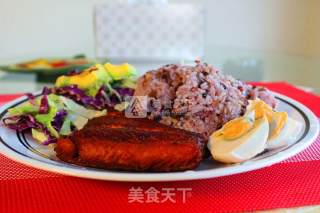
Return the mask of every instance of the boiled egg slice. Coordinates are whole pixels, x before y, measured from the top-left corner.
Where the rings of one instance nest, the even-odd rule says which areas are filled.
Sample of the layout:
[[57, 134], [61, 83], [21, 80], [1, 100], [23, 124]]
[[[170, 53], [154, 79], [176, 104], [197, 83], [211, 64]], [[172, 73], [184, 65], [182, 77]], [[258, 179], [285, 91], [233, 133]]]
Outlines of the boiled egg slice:
[[263, 117], [263, 116], [267, 116], [266, 117], [270, 123], [272, 121], [273, 113], [274, 112], [272, 108], [270, 106], [260, 99], [255, 99], [257, 100], [249, 100], [249, 103], [246, 109], [246, 114], [248, 114], [252, 112], [253, 111], [255, 111], [255, 119], [259, 119]]
[[272, 149], [277, 148], [288, 145], [301, 131], [302, 125], [301, 123], [289, 117], [287, 113], [285, 112], [274, 112], [273, 115], [272, 120], [270, 123], [269, 136], [267, 142], [267, 149]]
[[262, 118], [255, 120], [255, 111], [251, 111], [251, 112], [242, 117], [232, 120], [227, 123], [219, 130], [215, 132], [210, 136], [209, 141], [207, 146], [215, 160], [225, 163], [238, 163], [243, 162], [251, 158], [264, 151], [269, 132], [269, 125], [268, 120], [266, 116], [262, 116]]

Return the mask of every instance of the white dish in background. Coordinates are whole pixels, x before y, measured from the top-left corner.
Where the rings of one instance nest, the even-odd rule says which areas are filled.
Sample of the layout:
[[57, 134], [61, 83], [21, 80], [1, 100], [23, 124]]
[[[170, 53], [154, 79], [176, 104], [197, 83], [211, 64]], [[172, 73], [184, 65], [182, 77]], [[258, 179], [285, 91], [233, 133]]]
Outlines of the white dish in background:
[[[272, 150], [267, 151], [244, 163], [230, 165], [218, 163], [210, 159], [204, 160], [197, 169], [181, 172], [153, 173], [144, 173], [105, 170], [79, 166], [66, 163], [57, 159], [52, 147], [40, 145], [36, 142], [27, 134], [19, 134], [14, 131], [7, 128], [2, 125], [0, 127], [0, 152], [13, 160], [29, 166], [44, 170], [67, 175], [93, 179], [120, 181], [131, 181], [140, 182], [144, 181], [148, 182], [157, 181], [175, 181], [211, 178], [241, 173], [269, 166], [291, 157], [305, 149], [314, 142], [319, 132], [319, 122], [317, 117], [305, 106], [283, 95], [275, 93], [276, 98], [279, 100], [279, 105], [277, 110], [288, 112], [289, 116], [301, 122], [303, 126], [301, 130], [294, 136], [294, 140], [290, 141], [288, 146]], [[21, 103], [28, 99], [25, 97], [21, 97], [5, 105], [0, 108], [0, 120], [5, 117], [8, 109]]]

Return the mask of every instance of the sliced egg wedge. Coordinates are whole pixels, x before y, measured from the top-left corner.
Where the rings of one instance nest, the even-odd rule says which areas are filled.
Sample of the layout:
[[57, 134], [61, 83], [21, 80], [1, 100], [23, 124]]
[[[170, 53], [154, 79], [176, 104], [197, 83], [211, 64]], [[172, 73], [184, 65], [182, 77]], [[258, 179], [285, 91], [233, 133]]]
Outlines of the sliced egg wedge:
[[255, 99], [257, 100], [249, 100], [249, 103], [246, 109], [246, 114], [250, 113], [253, 111], [255, 111], [255, 119], [259, 119], [263, 117], [263, 116], [267, 116], [266, 117], [270, 123], [272, 121], [273, 113], [274, 112], [272, 108], [270, 106], [260, 99]]
[[286, 112], [276, 112], [273, 114], [273, 118], [270, 124], [269, 135], [267, 142], [267, 149], [273, 149], [288, 145], [298, 135], [301, 130], [302, 126], [303, 125], [299, 122], [289, 117]]
[[225, 124], [222, 129], [218, 130], [210, 136], [209, 141], [207, 146], [215, 160], [225, 163], [238, 163], [243, 162], [255, 156], [263, 151], [266, 147], [266, 142], [268, 138], [269, 130], [269, 125], [268, 120], [266, 116], [262, 116], [262, 118], [255, 120], [255, 111], [251, 111], [251, 112], [242, 117], [232, 120]]
[[302, 127], [301, 123], [289, 117], [286, 112], [277, 112], [273, 110], [270, 106], [260, 99], [250, 100], [246, 110], [246, 114], [248, 114], [255, 110], [255, 119], [260, 119], [263, 115], [267, 117], [269, 124], [269, 134], [266, 149], [273, 149], [284, 146], [288, 145], [292, 140], [300, 131]]

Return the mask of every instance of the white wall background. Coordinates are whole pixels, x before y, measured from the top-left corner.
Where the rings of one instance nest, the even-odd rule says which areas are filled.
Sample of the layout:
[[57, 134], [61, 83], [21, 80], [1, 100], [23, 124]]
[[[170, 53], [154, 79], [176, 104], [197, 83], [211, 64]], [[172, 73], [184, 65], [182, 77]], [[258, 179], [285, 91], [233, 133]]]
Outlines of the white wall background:
[[[208, 0], [204, 1], [207, 11], [206, 29], [207, 28], [206, 60], [220, 67], [228, 60], [254, 59], [263, 62], [264, 80], [285, 80], [296, 84], [320, 87], [320, 83], [316, 80], [320, 78], [320, 65], [319, 61], [320, 53], [320, 0]], [[42, 56], [70, 56], [80, 53], [84, 53], [89, 56], [94, 57], [93, 19], [92, 14], [93, 4], [109, 1], [107, 0], [0, 0], [0, 62], [12, 62]], [[196, 0], [189, 0], [197, 4]], [[175, 2], [184, 2], [176, 0]]]

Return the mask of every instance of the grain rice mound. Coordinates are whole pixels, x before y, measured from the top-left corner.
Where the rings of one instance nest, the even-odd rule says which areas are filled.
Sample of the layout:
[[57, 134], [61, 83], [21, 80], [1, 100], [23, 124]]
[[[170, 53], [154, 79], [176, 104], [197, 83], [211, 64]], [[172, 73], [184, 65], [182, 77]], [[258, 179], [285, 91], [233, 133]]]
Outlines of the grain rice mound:
[[216, 130], [220, 128], [228, 121], [243, 115], [249, 99], [253, 99], [260, 98], [274, 108], [276, 104], [276, 100], [272, 94], [266, 88], [260, 87], [254, 87], [238, 80], [230, 76], [221, 74], [218, 70], [206, 63], [202, 64], [198, 60], [194, 66], [170, 64], [148, 72], [138, 79], [134, 96], [148, 96], [148, 118], [155, 119], [164, 124], [194, 132], [200, 133], [206, 138]]

